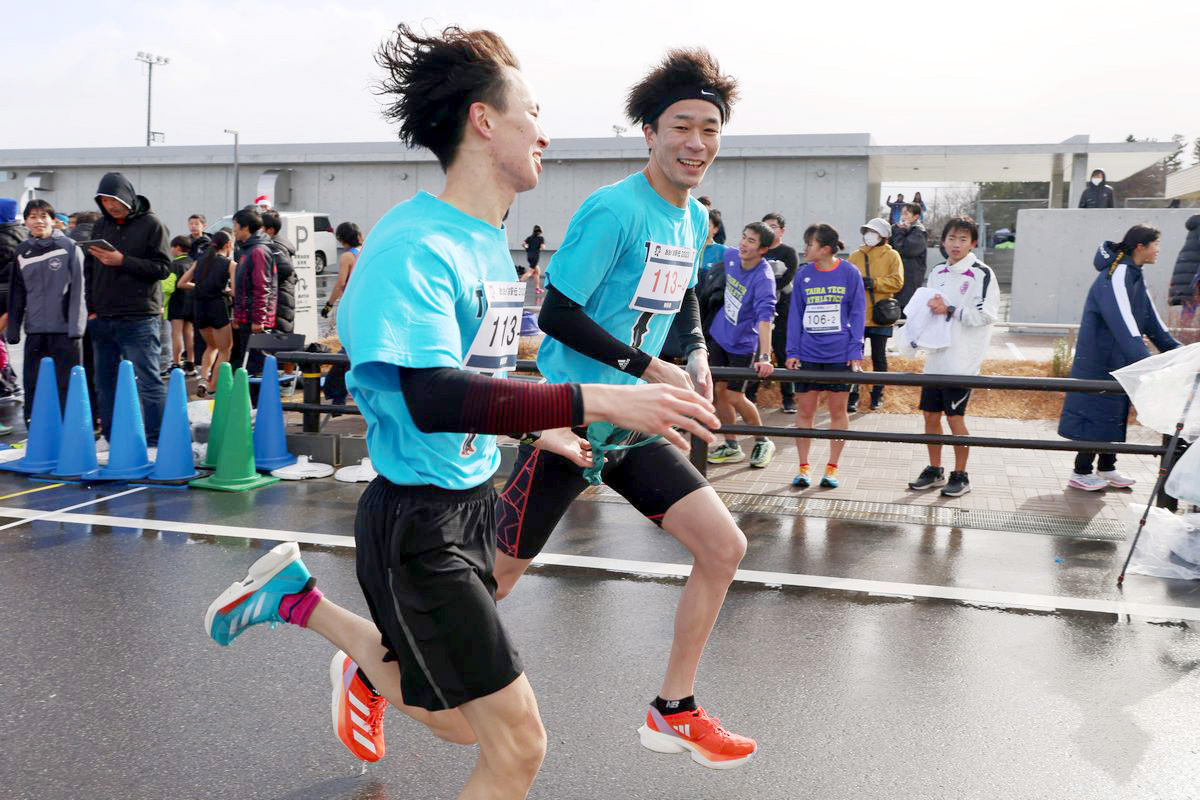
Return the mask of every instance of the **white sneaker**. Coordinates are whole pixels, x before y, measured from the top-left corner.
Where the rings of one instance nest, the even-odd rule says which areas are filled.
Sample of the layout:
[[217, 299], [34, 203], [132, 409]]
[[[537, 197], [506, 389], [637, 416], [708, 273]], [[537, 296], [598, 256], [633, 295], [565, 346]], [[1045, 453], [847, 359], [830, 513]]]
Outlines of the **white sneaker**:
[[1099, 491], [1108, 488], [1109, 482], [1105, 478], [1093, 473], [1082, 475], [1075, 473], [1069, 480], [1067, 486], [1086, 491]]
[[1129, 488], [1136, 484], [1136, 480], [1127, 477], [1115, 470], [1110, 471], [1104, 471], [1098, 472], [1098, 476], [1106, 481], [1108, 485], [1114, 488]]

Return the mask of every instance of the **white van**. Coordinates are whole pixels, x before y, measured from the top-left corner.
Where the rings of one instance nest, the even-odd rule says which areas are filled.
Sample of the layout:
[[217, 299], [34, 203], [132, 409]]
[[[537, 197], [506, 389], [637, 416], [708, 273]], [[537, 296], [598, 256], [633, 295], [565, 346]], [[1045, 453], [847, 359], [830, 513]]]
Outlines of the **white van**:
[[[290, 230], [289, 218], [301, 216], [312, 217], [314, 228], [314, 245], [315, 273], [320, 276], [329, 264], [337, 265], [339, 253], [338, 245], [329, 215], [315, 212], [292, 212], [284, 211], [279, 213], [283, 227], [284, 236], [294, 244], [298, 244], [295, 236]], [[210, 236], [219, 230], [232, 228], [232, 215], [227, 215], [209, 224], [205, 230]]]

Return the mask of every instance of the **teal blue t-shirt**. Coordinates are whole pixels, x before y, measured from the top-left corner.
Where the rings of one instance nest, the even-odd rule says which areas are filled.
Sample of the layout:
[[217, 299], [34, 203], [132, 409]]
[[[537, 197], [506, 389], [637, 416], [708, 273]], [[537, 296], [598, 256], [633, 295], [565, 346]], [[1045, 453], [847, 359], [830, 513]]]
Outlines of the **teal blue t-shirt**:
[[[547, 267], [547, 281], [559, 292], [584, 307], [585, 314], [618, 339], [656, 357], [660, 353], [685, 290], [695, 285], [708, 228], [707, 208], [691, 197], [686, 208], [673, 206], [656, 193], [641, 171], [615, 184], [598, 189], [583, 202], [570, 221], [562, 244]], [[539, 347], [538, 367], [549, 382], [633, 384], [639, 379], [582, 355], [548, 336]]]
[[[337, 316], [339, 335], [352, 364], [346, 383], [367, 423], [367, 445], [373, 467], [382, 475], [397, 485], [430, 485], [456, 490], [472, 488], [490, 479], [501, 463], [494, 436], [453, 433], [422, 433], [414, 424], [401, 389], [398, 368], [472, 368], [501, 376], [515, 363], [515, 344], [511, 344], [512, 358], [494, 356], [495, 349], [481, 353], [478, 341], [495, 343], [496, 337], [480, 330], [483, 326], [512, 343], [520, 329], [521, 301], [504, 287], [512, 287], [515, 278], [505, 232], [458, 210], [423, 191], [388, 211], [368, 235]], [[524, 285], [517, 284], [522, 298]]]

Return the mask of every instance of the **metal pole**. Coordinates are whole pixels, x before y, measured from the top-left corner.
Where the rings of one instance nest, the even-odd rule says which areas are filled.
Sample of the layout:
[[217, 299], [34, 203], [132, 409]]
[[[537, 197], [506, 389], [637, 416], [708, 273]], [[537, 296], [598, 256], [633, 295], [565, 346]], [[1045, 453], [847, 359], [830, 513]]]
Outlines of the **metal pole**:
[[146, 146], [150, 148], [152, 139], [151, 124], [152, 79], [153, 67], [153, 62], [147, 62], [148, 66], [147, 110], [146, 131]]
[[232, 207], [231, 211], [236, 213], [238, 206], [237, 196], [239, 191], [240, 173], [239, 146], [239, 131], [225, 128], [224, 133], [233, 135], [234, 139], [234, 173], [232, 197]]

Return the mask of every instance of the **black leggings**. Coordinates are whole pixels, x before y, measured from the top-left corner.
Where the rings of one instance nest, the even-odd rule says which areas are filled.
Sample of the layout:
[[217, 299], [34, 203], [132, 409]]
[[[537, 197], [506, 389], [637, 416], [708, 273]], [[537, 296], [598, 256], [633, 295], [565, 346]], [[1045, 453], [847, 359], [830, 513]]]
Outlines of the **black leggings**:
[[1091, 474], [1092, 470], [1093, 459], [1098, 457], [1097, 462], [1097, 468], [1099, 472], [1107, 472], [1115, 470], [1116, 464], [1116, 453], [1082, 451], [1077, 453], [1074, 470], [1075, 474], [1084, 475]]
[[[870, 344], [870, 350], [873, 372], [888, 372], [886, 347], [891, 334], [878, 333], [870, 332], [874, 329], [867, 329], [866, 339]], [[850, 396], [852, 400], [858, 400], [860, 384], [852, 385]], [[874, 385], [873, 392], [882, 395], [883, 385]]]

